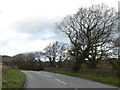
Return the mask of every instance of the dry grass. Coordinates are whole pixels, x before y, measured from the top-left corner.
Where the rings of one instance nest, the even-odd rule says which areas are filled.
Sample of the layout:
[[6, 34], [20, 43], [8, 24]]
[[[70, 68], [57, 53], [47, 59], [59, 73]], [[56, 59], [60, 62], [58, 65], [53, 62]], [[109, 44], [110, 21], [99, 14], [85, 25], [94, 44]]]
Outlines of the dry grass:
[[6, 74], [10, 69], [11, 71], [11, 67], [4, 65], [2, 65], [2, 74]]

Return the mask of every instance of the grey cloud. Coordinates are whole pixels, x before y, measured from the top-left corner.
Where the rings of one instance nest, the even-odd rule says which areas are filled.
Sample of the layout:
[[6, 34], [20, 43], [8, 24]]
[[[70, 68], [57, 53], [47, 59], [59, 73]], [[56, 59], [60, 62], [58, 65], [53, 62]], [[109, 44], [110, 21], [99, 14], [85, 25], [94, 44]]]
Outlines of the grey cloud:
[[54, 22], [47, 20], [49, 21], [45, 20], [37, 19], [39, 20], [29, 20], [21, 21], [17, 23], [16, 23], [15, 27], [16, 26], [15, 28], [17, 29], [17, 32], [24, 33], [33, 34], [43, 32], [43, 30], [48, 29], [48, 28], [51, 29], [55, 29]]
[[42, 30], [41, 32], [34, 34], [30, 35], [29, 40], [39, 40], [37, 39], [46, 40], [53, 40], [62, 42], [69, 43], [70, 42], [67, 36], [61, 33], [56, 33], [55, 30], [49, 29], [44, 29], [46, 30]]
[[45, 40], [49, 40], [53, 39], [54, 35], [55, 37], [56, 35], [54, 32], [54, 30], [48, 29], [43, 29], [45, 30], [41, 30], [40, 32], [33, 34], [32, 33], [29, 37], [29, 40], [39, 40], [37, 39]]
[[19, 22], [16, 24], [16, 28], [17, 32], [21, 33], [25, 33], [29, 34], [29, 36], [28, 41], [41, 40], [54, 40], [64, 42], [69, 42], [68, 38], [63, 34], [60, 34], [56, 33], [55, 28], [55, 24], [54, 23], [56, 22], [52, 21], [43, 20], [37, 19], [39, 20], [28, 20]]

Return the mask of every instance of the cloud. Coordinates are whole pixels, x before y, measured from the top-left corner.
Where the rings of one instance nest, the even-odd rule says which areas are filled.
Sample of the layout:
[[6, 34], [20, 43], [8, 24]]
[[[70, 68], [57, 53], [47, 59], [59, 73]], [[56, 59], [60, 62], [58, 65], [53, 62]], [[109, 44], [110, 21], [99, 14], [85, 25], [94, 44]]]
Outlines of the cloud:
[[55, 21], [40, 20], [36, 20], [35, 19], [31, 20], [23, 21], [17, 23], [15, 26], [15, 31], [16, 29], [18, 33], [24, 33], [25, 35], [25, 33], [29, 35], [29, 38], [27, 38], [31, 41], [34, 40], [32, 41], [37, 40], [44, 40], [42, 41], [47, 40], [53, 40], [60, 41], [65, 42], [63, 41], [67, 42], [68, 41], [66, 35], [62, 34], [60, 34], [56, 33], [55, 26], [56, 28], [55, 23]]
[[[93, 0], [89, 2], [88, 0], [0, 0], [0, 54], [13, 55], [27, 51], [41, 50], [50, 43], [51, 43], [57, 40], [63, 42], [69, 42], [69, 40], [66, 35], [62, 34], [56, 34], [55, 29], [55, 25], [54, 23], [58, 22], [64, 18], [65, 16], [73, 14], [81, 7], [87, 7], [93, 5], [91, 4], [95, 4], [106, 3], [107, 5], [117, 7], [118, 3], [119, 0], [110, 0], [108, 3], [108, 0]], [[112, 5], [111, 3], [112, 1]]]
[[35, 18], [33, 19], [25, 20], [17, 22], [16, 22], [14, 26], [16, 27], [14, 27], [17, 31], [18, 32], [23, 33], [36, 34], [34, 33], [44, 32], [42, 31], [49, 28], [50, 29], [54, 29], [54, 23], [56, 22], [52, 21], [49, 21], [48, 19], [48, 21], [44, 19], [45, 20], [39, 19], [36, 20]]
[[49, 39], [54, 36], [55, 36], [55, 26], [53, 21], [49, 22], [51, 21], [42, 20], [38, 20], [32, 19], [30, 20], [28, 20], [20, 21], [16, 23], [15, 24], [13, 27], [16, 31], [17, 32], [20, 34], [28, 34], [29, 36], [29, 38], [27, 39], [31, 40], [35, 40], [39, 39], [44, 40], [48, 38]]
[[0, 47], [0, 52], [3, 54], [11, 55], [12, 56], [19, 53], [35, 51], [40, 51], [44, 49], [45, 47], [51, 43], [55, 42], [56, 41], [67, 42], [68, 40], [66, 36], [61, 34], [56, 33], [55, 28], [55, 24], [53, 23], [54, 21], [53, 22], [49, 22], [48, 20], [48, 22], [44, 20], [43, 21], [41, 20], [27, 20], [29, 21], [24, 21], [18, 22], [14, 24], [10, 27], [12, 27], [11, 29], [13, 30], [10, 30], [7, 32], [3, 30], [4, 34], [0, 34], [5, 38], [2, 38], [0, 44], [1, 42]]
[[0, 41], [0, 48], [5, 47], [8, 45], [7, 40], [3, 41]]

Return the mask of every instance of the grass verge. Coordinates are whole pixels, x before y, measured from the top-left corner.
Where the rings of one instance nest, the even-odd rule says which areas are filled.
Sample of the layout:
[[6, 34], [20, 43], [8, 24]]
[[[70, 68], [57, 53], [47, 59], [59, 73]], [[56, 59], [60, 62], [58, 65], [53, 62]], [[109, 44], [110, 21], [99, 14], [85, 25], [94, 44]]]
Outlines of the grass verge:
[[2, 83], [2, 88], [21, 88], [22, 87], [24, 82], [24, 77], [25, 79], [24, 75], [20, 70], [16, 69], [11, 69], [5, 73], [4, 72], [2, 76], [3, 76], [2, 80], [3, 78]]
[[66, 75], [73, 76], [86, 79], [94, 81], [99, 82], [106, 84], [112, 85], [115, 86], [120, 87], [120, 83], [119, 85], [120, 79], [119, 78], [110, 76], [105, 77], [101, 76], [99, 76], [91, 74], [75, 73], [66, 71], [47, 71], [50, 72], [57, 73]]

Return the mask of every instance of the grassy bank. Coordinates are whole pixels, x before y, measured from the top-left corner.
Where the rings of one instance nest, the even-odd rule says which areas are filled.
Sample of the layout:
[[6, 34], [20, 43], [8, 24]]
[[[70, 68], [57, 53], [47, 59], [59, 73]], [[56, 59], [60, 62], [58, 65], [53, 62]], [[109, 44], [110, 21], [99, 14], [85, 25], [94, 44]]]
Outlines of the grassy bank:
[[2, 88], [19, 88], [23, 85], [24, 81], [24, 75], [21, 71], [17, 69], [13, 69], [9, 67], [4, 66], [3, 68], [2, 79]]
[[109, 76], [103, 77], [104, 76], [99, 76], [91, 74], [75, 73], [66, 71], [50, 71], [50, 72], [62, 74], [73, 76], [86, 79], [98, 82], [101, 82], [102, 83], [111, 85], [119, 87], [118, 86], [120, 87], [120, 83], [119, 85], [120, 79], [116, 78], [118, 77]]

